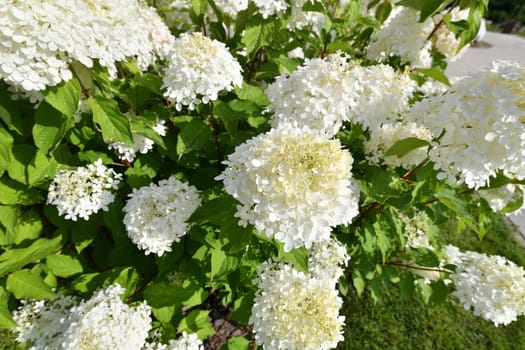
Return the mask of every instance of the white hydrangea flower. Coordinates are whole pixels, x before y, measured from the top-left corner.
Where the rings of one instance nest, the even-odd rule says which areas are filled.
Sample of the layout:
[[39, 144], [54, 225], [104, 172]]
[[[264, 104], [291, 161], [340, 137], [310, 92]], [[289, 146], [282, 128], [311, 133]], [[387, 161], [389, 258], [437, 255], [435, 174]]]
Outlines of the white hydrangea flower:
[[21, 306], [13, 312], [13, 318], [17, 325], [13, 330], [16, 335], [16, 341], [20, 343], [32, 343], [31, 350], [60, 349], [59, 341], [61, 336], [66, 330], [69, 325], [65, 320], [67, 320], [70, 308], [78, 303], [73, 297], [60, 294], [57, 298], [49, 301], [41, 300], [21, 300]]
[[492, 322], [497, 326], [501, 324], [506, 325], [517, 319], [517, 317], [525, 314], [525, 270], [504, 257], [495, 255], [490, 256], [485, 254], [471, 251], [461, 252], [457, 247], [449, 245], [445, 248], [447, 263], [456, 265], [456, 271], [449, 275], [454, 283], [456, 289], [453, 293], [464, 305], [466, 310], [472, 309], [474, 314]]
[[386, 152], [398, 141], [409, 138], [415, 138], [430, 142], [432, 139], [432, 134], [430, 130], [415, 123], [389, 123], [370, 130], [370, 139], [364, 143], [364, 149], [367, 154], [366, 159], [373, 164], [379, 164], [383, 163], [391, 167], [402, 167], [406, 169], [411, 169], [419, 164], [427, 158], [428, 146], [414, 149], [405, 155], [401, 157], [394, 155], [385, 156]]
[[167, 89], [163, 95], [176, 104], [177, 110], [181, 110], [183, 105], [193, 110], [197, 104], [216, 100], [220, 91], [231, 91], [236, 86], [241, 86], [243, 79], [241, 74], [242, 70], [238, 62], [230, 53], [224, 44], [218, 41], [210, 39], [197, 32], [190, 34], [184, 33], [176, 40], [168, 57], [168, 64], [163, 81], [163, 87]]
[[165, 180], [160, 180], [158, 185], [152, 184], [133, 190], [124, 208], [124, 222], [129, 236], [134, 243], [147, 254], [153, 253], [159, 256], [170, 251], [173, 242], [179, 242], [181, 237], [186, 234], [188, 227], [187, 220], [195, 210], [199, 207], [201, 202], [196, 188], [172, 177]]
[[14, 1], [10, 0], [8, 5], [0, 7], [0, 21], [3, 25], [0, 29], [0, 77], [13, 87], [14, 91], [25, 92], [27, 96], [37, 99], [41, 96], [40, 91], [73, 78], [69, 63], [77, 61], [91, 68], [94, 60], [105, 66], [113, 77], [116, 73], [115, 63], [131, 58], [135, 60], [140, 68], [144, 69], [155, 61], [156, 57], [164, 55], [174, 39], [154, 9], [144, 6], [136, 0], [92, 0], [40, 1], [26, 0]]
[[80, 302], [78, 306], [72, 307], [66, 321], [68, 325], [66, 330], [61, 337], [61, 349], [75, 350], [80, 349], [92, 349], [141, 350], [145, 343], [151, 326], [151, 308], [144, 302], [132, 307], [122, 302], [120, 297], [125, 291], [120, 285], [114, 284], [104, 289], [98, 290], [89, 300]]
[[[466, 52], [468, 45], [465, 46], [458, 52], [460, 41], [450, 29], [443, 23], [436, 30], [432, 37], [434, 47], [444, 55], [448, 61], [454, 61], [458, 59]], [[461, 10], [457, 7], [455, 7], [447, 13], [451, 15], [451, 21], [456, 22], [463, 20], [467, 20], [469, 15], [469, 10], [465, 9]], [[435, 23], [440, 23], [443, 14], [439, 14], [434, 17]]]
[[241, 219], [239, 225], [253, 224], [260, 232], [283, 242], [286, 251], [303, 246], [310, 247], [312, 243], [329, 240], [331, 228], [340, 224], [348, 224], [358, 212], [359, 189], [351, 174], [353, 158], [349, 152], [342, 149], [338, 140], [330, 140], [323, 136], [298, 129], [281, 129], [271, 129], [268, 133], [256, 136], [237, 147], [224, 163], [228, 166], [216, 180], [223, 180], [226, 191], [240, 202], [236, 215]]
[[107, 211], [109, 204], [113, 202], [114, 198], [113, 190], [116, 190], [122, 178], [122, 174], [117, 174], [115, 171], [104, 166], [100, 158], [94, 164], [90, 164], [86, 167], [79, 167], [75, 170], [59, 170], [50, 185], [48, 191], [47, 203], [57, 206], [58, 214], [65, 217], [65, 219], [76, 221], [79, 217], [88, 221], [89, 216], [101, 210]]
[[371, 60], [383, 61], [387, 60], [390, 56], [400, 56], [402, 63], [407, 63], [414, 67], [430, 68], [432, 61], [431, 53], [432, 43], [428, 39], [433, 30], [435, 25], [432, 18], [428, 18], [423, 22], [419, 22], [420, 14], [418, 10], [409, 7], [399, 6], [394, 6], [392, 12], [379, 31], [374, 32], [370, 38], [370, 42], [366, 50], [366, 57]]
[[307, 27], [311, 27], [312, 31], [318, 35], [320, 35], [322, 30], [325, 25], [325, 15], [322, 13], [314, 11], [303, 11], [302, 6], [309, 2], [314, 4], [314, 1], [310, 0], [291, 0], [291, 15], [289, 20], [286, 26], [289, 30], [293, 31], [302, 29]]
[[315, 277], [322, 278], [326, 278], [333, 281], [334, 286], [335, 285], [344, 272], [344, 267], [346, 267], [350, 258], [347, 252], [346, 246], [335, 239], [331, 238], [330, 240], [313, 244], [311, 249], [309, 250], [308, 263], [308, 269], [310, 274]]
[[238, 13], [248, 8], [248, 5], [249, 1], [247, 0], [215, 0], [214, 2], [221, 11], [226, 14], [232, 18], [236, 18]]
[[144, 302], [132, 307], [124, 304], [120, 298], [124, 291], [120, 285], [116, 284], [95, 292], [89, 300], [79, 302], [72, 297], [61, 295], [52, 301], [22, 301], [22, 305], [14, 314], [14, 318], [18, 325], [15, 329], [18, 342], [31, 342], [31, 350], [46, 350], [50, 349], [65, 350], [92, 349], [141, 350], [144, 345], [151, 326], [151, 308]]
[[[130, 162], [130, 163], [134, 161], [137, 153], [146, 154], [153, 149], [154, 144], [155, 144], [153, 140], [141, 134], [137, 133], [132, 133], [133, 144], [134, 143], [133, 147], [123, 142], [115, 142], [108, 145], [108, 150], [115, 150], [121, 160]], [[162, 121], [157, 121], [156, 125], [151, 127], [159, 136], [165, 136], [167, 131], [167, 127], [165, 125], [165, 120], [160, 120]]]
[[265, 19], [271, 16], [281, 14], [279, 13], [285, 12], [289, 5], [285, 0], [252, 0], [253, 3], [259, 8], [259, 12], [263, 17]]
[[497, 61], [491, 66], [462, 79], [454, 84], [445, 94], [428, 98], [416, 103], [405, 117], [405, 120], [414, 121], [431, 129], [434, 139], [441, 135], [439, 143], [435, 143], [429, 153], [430, 159], [440, 171], [439, 177], [466, 184], [470, 188], [477, 188], [487, 185], [491, 176], [495, 176], [500, 169], [508, 177], [520, 180], [525, 179], [525, 132], [523, 126], [523, 119], [525, 115], [525, 87], [523, 83], [525, 79], [525, 68], [516, 63]]
[[299, 350], [319, 350], [335, 348], [338, 342], [344, 339], [343, 334], [344, 316], [339, 316], [339, 311], [342, 305], [342, 300], [338, 295], [331, 281], [320, 277], [314, 277], [310, 275], [296, 270], [289, 265], [282, 263], [265, 262], [260, 266], [256, 283], [258, 288], [255, 297], [249, 322], [253, 324], [256, 343], [268, 350], [292, 349]]
[[271, 102], [267, 109], [274, 113], [270, 122], [273, 127], [288, 124], [297, 127], [307, 127], [313, 131], [324, 133], [330, 136], [335, 135], [344, 121], [360, 123], [366, 127], [377, 127], [384, 122], [396, 120], [398, 114], [408, 108], [408, 100], [417, 85], [407, 74], [400, 74], [394, 71], [389, 65], [380, 65], [365, 67], [357, 65], [342, 54], [333, 54], [324, 59], [318, 59], [306, 60], [304, 64], [291, 74], [278, 77], [266, 90], [267, 95]]

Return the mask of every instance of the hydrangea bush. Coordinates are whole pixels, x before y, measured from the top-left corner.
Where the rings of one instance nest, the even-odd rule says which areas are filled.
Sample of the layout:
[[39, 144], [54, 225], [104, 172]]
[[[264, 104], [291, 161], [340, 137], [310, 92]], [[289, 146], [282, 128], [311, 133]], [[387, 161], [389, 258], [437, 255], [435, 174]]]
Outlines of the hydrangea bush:
[[142, 1], [76, 0], [60, 1], [9, 0], [0, 7], [0, 327], [12, 328], [17, 340], [33, 349], [240, 349], [331, 349], [344, 342], [344, 319], [340, 310], [351, 287], [376, 299], [397, 288], [404, 297], [422, 298], [432, 307], [453, 296], [478, 315], [502, 326], [525, 314], [525, 276], [524, 269], [503, 258], [435, 244], [440, 225], [453, 218], [458, 224], [458, 234], [477, 233], [481, 240], [497, 215], [522, 209], [525, 180], [525, 68], [511, 62], [497, 62], [471, 75], [450, 82], [444, 73], [447, 62], [461, 54], [476, 37], [488, 0], [369, 1], [349, 0], [305, 0], [251, 1], [212, 0]]

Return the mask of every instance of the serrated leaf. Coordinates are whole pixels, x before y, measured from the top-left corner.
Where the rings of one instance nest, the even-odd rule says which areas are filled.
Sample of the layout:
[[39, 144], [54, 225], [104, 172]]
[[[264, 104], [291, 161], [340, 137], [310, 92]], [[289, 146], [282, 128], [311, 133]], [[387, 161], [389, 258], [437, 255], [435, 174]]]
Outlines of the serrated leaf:
[[0, 277], [8, 273], [19, 269], [27, 264], [38, 261], [45, 258], [56, 250], [61, 247], [62, 236], [58, 236], [50, 239], [44, 238], [36, 240], [32, 244], [25, 248], [16, 248], [6, 251], [0, 255]]
[[24, 269], [24, 270], [15, 271], [8, 276], [6, 282], [6, 289], [14, 294], [17, 299], [36, 299], [40, 300], [47, 299], [52, 299], [56, 297], [56, 295], [52, 290], [50, 286], [46, 284], [40, 276], [28, 270]]
[[36, 146], [45, 153], [47, 153], [55, 149], [71, 127], [73, 127], [75, 123], [73, 118], [57, 110], [47, 103], [46, 102], [40, 104], [35, 113], [35, 123], [32, 130], [33, 138]]
[[137, 83], [158, 96], [162, 96], [161, 88], [162, 84], [162, 80], [159, 76], [148, 73], [144, 73], [135, 77], [135, 80]]
[[224, 222], [220, 230], [219, 237], [223, 245], [222, 249], [226, 252], [230, 254], [236, 253], [247, 249], [251, 240], [252, 236], [252, 229], [249, 227], [243, 227], [238, 224], [238, 219], [233, 217], [228, 217]]
[[79, 102], [81, 89], [79, 81], [75, 78], [65, 81], [56, 86], [48, 88], [44, 94], [45, 100], [58, 111], [59, 111], [67, 117], [71, 119], [78, 108], [78, 104]]
[[53, 178], [56, 172], [57, 163], [52, 159], [48, 158], [45, 154], [33, 146], [26, 144], [17, 144], [12, 147], [11, 154], [11, 161], [7, 169], [9, 177], [21, 183], [32, 186], [36, 185], [47, 180], [48, 179]]
[[194, 310], [181, 320], [178, 326], [178, 332], [195, 333], [198, 335], [199, 339], [204, 339], [211, 335], [215, 334], [215, 331], [211, 325], [208, 318], [210, 310]]
[[420, 139], [413, 137], [409, 137], [411, 138], [406, 138], [398, 141], [393, 145], [386, 151], [385, 156], [396, 156], [400, 158], [404, 156], [413, 150], [423, 147], [428, 146], [429, 142], [425, 140]]
[[60, 255], [49, 255], [46, 260], [46, 264], [54, 275], [60, 277], [66, 278], [83, 272], [83, 267], [79, 260], [71, 256], [59, 254]]
[[129, 119], [120, 111], [116, 101], [96, 96], [98, 97], [90, 97], [87, 101], [93, 112], [93, 120], [101, 127], [103, 139], [105, 143], [123, 142], [129, 145], [134, 145], [130, 128]]
[[209, 125], [198, 119], [192, 119], [191, 122], [183, 127], [178, 136], [177, 143], [177, 154], [180, 155], [191, 152], [191, 151], [200, 149], [206, 145], [212, 133]]

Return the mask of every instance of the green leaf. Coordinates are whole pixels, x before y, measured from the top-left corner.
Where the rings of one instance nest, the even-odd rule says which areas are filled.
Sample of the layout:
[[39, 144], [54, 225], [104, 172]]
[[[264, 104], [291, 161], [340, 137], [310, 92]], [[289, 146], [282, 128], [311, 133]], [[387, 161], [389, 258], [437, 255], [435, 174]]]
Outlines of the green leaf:
[[0, 255], [0, 277], [5, 275], [10, 272], [17, 270], [27, 264], [38, 261], [45, 258], [61, 247], [62, 236], [58, 236], [51, 239], [43, 238], [36, 240], [29, 246], [25, 248], [16, 248], [6, 251]]
[[199, 150], [207, 144], [212, 132], [209, 125], [198, 119], [192, 119], [192, 121], [188, 124], [183, 127], [178, 136], [177, 145], [177, 153], [179, 156], [189, 152], [193, 150]]
[[438, 267], [440, 264], [440, 260], [433, 251], [425, 248], [411, 248], [410, 250], [412, 254], [415, 258], [416, 260], [416, 264], [421, 265], [419, 266], [434, 267]]
[[284, 245], [278, 242], [279, 251], [278, 256], [279, 259], [290, 262], [294, 265], [294, 268], [300, 271], [308, 272], [308, 251], [305, 247], [295, 248], [288, 252], [284, 252]]
[[19, 135], [24, 135], [23, 123], [16, 101], [11, 100], [11, 98], [6, 95], [8, 91], [0, 91], [0, 100], [2, 103], [0, 106], [0, 119], [3, 120], [8, 129], [15, 132]]
[[98, 97], [90, 97], [87, 101], [93, 112], [93, 120], [101, 127], [103, 139], [105, 143], [123, 142], [129, 145], [134, 145], [130, 128], [129, 120], [125, 115], [120, 112], [118, 105], [116, 101], [96, 96]]
[[159, 76], [148, 73], [144, 73], [135, 77], [135, 80], [137, 83], [158, 96], [162, 96], [163, 95], [161, 89], [162, 84], [162, 80]]
[[75, 78], [68, 81], [63, 82], [56, 86], [48, 88], [44, 94], [45, 100], [58, 111], [59, 111], [71, 120], [77, 110], [80, 97], [81, 90], [79, 81]]
[[248, 82], [243, 81], [242, 87], [235, 86], [235, 92], [240, 100], [248, 100], [253, 102], [260, 106], [267, 106], [270, 102], [264, 91], [261, 87], [254, 84], [246, 83]]
[[59, 254], [60, 255], [49, 255], [46, 260], [47, 265], [51, 271], [55, 276], [66, 278], [83, 272], [83, 267], [79, 260], [71, 256]]
[[244, 350], [249, 349], [250, 341], [244, 337], [234, 337], [229, 339], [227, 343], [221, 347], [221, 350]]
[[35, 123], [32, 130], [32, 133], [35, 144], [39, 149], [45, 153], [47, 153], [55, 149], [67, 132], [67, 131], [73, 127], [75, 123], [73, 118], [57, 110], [45, 102], [40, 104], [35, 113]]
[[8, 301], [9, 303], [9, 294], [2, 285], [1, 287], [0, 285], [0, 328], [12, 328], [16, 326], [16, 324], [9, 310]]
[[235, 300], [233, 304], [233, 308], [229, 316], [229, 319], [236, 321], [244, 325], [248, 325], [250, 316], [251, 316], [254, 297], [254, 292], [248, 292], [242, 296], [238, 299]]
[[30, 188], [14, 180], [5, 177], [0, 179], [0, 193], [2, 194], [0, 197], [0, 204], [11, 205], [28, 205], [35, 204], [39, 202], [43, 201], [44, 198], [40, 192], [34, 188]]
[[252, 60], [256, 52], [262, 47], [270, 44], [270, 40], [273, 34], [274, 36], [275, 25], [273, 22], [267, 21], [263, 21], [261, 22], [252, 24], [247, 26], [245, 30], [242, 35], [241, 42], [246, 48], [248, 58]]
[[181, 304], [193, 295], [194, 292], [192, 288], [184, 288], [179, 285], [174, 285], [163, 281], [159, 281], [161, 282], [156, 282], [149, 285], [144, 289], [144, 297], [150, 306], [157, 308]]
[[436, 306], [444, 302], [446, 299], [448, 295], [448, 289], [444, 282], [441, 280], [440, 280], [433, 282], [431, 285], [432, 292], [428, 301], [428, 303], [431, 307]]
[[9, 164], [11, 158], [10, 151], [13, 145], [14, 140], [11, 134], [0, 125], [0, 177], [6, 171]]
[[448, 86], [451, 86], [450, 82], [443, 69], [435, 67], [433, 68], [426, 69], [422, 68], [417, 68], [416, 70], [424, 75], [444, 84]]
[[238, 124], [239, 120], [238, 119], [238, 114], [231, 109], [229, 105], [220, 101], [213, 101], [213, 114], [219, 118], [224, 125], [225, 129], [232, 138], [232, 139], [236, 138], [237, 134]]
[[40, 276], [26, 269], [12, 272], [7, 278], [6, 285], [6, 289], [14, 294], [17, 299], [36, 299], [40, 300], [45, 299], [52, 299], [56, 297], [56, 295], [52, 290], [50, 286], [46, 284]]
[[7, 169], [9, 176], [13, 179], [21, 183], [32, 186], [53, 178], [56, 172], [57, 164], [53, 159], [49, 159], [45, 154], [34, 147], [35, 146], [24, 144], [18, 144], [13, 146], [11, 154], [11, 161]]
[[252, 227], [243, 227], [238, 224], [238, 219], [233, 217], [227, 217], [221, 227], [219, 235], [223, 245], [223, 250], [228, 253], [231, 254], [246, 250], [253, 236], [252, 232]]
[[0, 244], [4, 245], [13, 244], [20, 244], [27, 240], [34, 240], [39, 237], [43, 227], [43, 224], [41, 219], [37, 212], [33, 210], [22, 212], [19, 208], [8, 206], [0, 206], [0, 223], [5, 227], [5, 231], [0, 240]]
[[213, 279], [221, 276], [226, 275], [237, 270], [239, 263], [239, 259], [234, 256], [228, 256], [224, 251], [217, 249], [211, 249], [211, 267], [210, 278]]
[[353, 285], [357, 292], [358, 296], [361, 296], [364, 290], [365, 286], [365, 282], [363, 278], [363, 277], [359, 271], [354, 269], [352, 272], [352, 281]]
[[413, 150], [419, 148], [424, 147], [429, 145], [428, 141], [420, 139], [413, 137], [408, 138], [404, 139], [398, 141], [393, 145], [389, 148], [385, 154], [385, 156], [390, 156], [394, 155], [400, 158], [404, 156]]
[[414, 282], [414, 278], [413, 274], [407, 271], [402, 271], [400, 274], [400, 299], [402, 300], [406, 300], [410, 298], [413, 294], [415, 289]]
[[220, 227], [227, 219], [232, 217], [236, 210], [237, 201], [229, 196], [224, 196], [213, 199], [203, 204], [198, 208], [197, 208], [188, 221], [193, 222], [197, 224], [201, 224], [209, 222], [214, 224]]
[[210, 310], [192, 310], [186, 317], [182, 319], [178, 326], [178, 332], [195, 333], [198, 335], [199, 339], [204, 339], [211, 335], [215, 334], [215, 331], [211, 325], [208, 318]]

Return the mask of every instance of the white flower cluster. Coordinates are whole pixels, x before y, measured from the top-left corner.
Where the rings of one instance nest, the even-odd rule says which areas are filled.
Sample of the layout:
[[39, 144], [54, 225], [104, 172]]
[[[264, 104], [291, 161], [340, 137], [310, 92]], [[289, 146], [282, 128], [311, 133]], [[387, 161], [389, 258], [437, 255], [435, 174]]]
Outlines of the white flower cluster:
[[163, 88], [167, 88], [164, 95], [169, 100], [176, 103], [177, 110], [181, 110], [183, 105], [192, 110], [198, 104], [216, 100], [220, 91], [231, 91], [234, 87], [242, 85], [242, 69], [238, 62], [231, 54], [223, 43], [208, 38], [197, 32], [190, 34], [184, 33], [176, 39], [172, 49], [168, 55], [168, 65], [163, 78]]
[[226, 191], [240, 202], [236, 215], [241, 219], [239, 224], [244, 225], [251, 223], [261, 232], [282, 242], [286, 251], [303, 246], [309, 247], [315, 242], [329, 240], [331, 228], [340, 224], [348, 224], [358, 212], [359, 189], [351, 174], [353, 158], [349, 152], [342, 149], [338, 140], [330, 140], [323, 136], [299, 129], [291, 129], [279, 128], [257, 136], [238, 146], [224, 163], [228, 166], [216, 180], [223, 180]]
[[[107, 146], [109, 150], [115, 149], [120, 159], [124, 161], [133, 162], [135, 159], [137, 152], [144, 154], [148, 153], [149, 151], [153, 149], [154, 141], [147, 137], [142, 134], [136, 133], [132, 133], [132, 136], [134, 144], [132, 147], [126, 143], [122, 142], [118, 142], [112, 143]], [[157, 124], [151, 128], [160, 136], [165, 136], [167, 131], [167, 127], [165, 125], [165, 121], [161, 120], [156, 123]]]
[[18, 325], [15, 330], [19, 342], [32, 342], [32, 350], [45, 350], [49, 349], [66, 350], [91, 349], [141, 350], [144, 345], [151, 327], [151, 309], [145, 302], [133, 307], [124, 304], [120, 298], [124, 291], [120, 285], [116, 284], [103, 289], [99, 290], [88, 300], [78, 303], [70, 297], [61, 295], [56, 299], [48, 302], [40, 301], [25, 301], [13, 316]]
[[402, 63], [408, 63], [414, 67], [418, 67], [429, 68], [432, 63], [432, 58], [430, 53], [432, 45], [431, 41], [427, 40], [434, 29], [434, 22], [429, 18], [423, 22], [419, 22], [420, 14], [418, 10], [409, 7], [399, 6], [394, 6], [392, 12], [379, 31], [374, 32], [371, 37], [370, 42], [367, 48], [366, 57], [372, 60], [383, 61], [387, 60], [390, 56], [400, 56]]
[[91, 164], [86, 167], [79, 167], [75, 170], [61, 170], [57, 172], [49, 187], [48, 192], [47, 203], [57, 206], [59, 216], [65, 215], [65, 219], [76, 221], [79, 217], [88, 221], [89, 216], [101, 210], [107, 211], [109, 203], [112, 203], [115, 197], [112, 191], [116, 189], [122, 178], [122, 174], [117, 174], [115, 171], [104, 166], [100, 158], [95, 163]]
[[456, 265], [456, 271], [450, 274], [450, 278], [453, 280], [456, 290], [453, 294], [464, 304], [465, 309], [473, 309], [474, 314], [492, 322], [497, 326], [501, 324], [506, 325], [517, 319], [518, 316], [525, 315], [525, 270], [502, 256], [492, 256], [471, 251], [461, 252], [457, 247], [449, 245], [445, 248], [447, 263]]
[[338, 241], [332, 238], [330, 240], [313, 244], [311, 249], [309, 250], [308, 263], [308, 267], [310, 274], [314, 277], [323, 278], [327, 278], [333, 281], [334, 286], [335, 285], [344, 272], [344, 267], [346, 267], [350, 258], [347, 252], [346, 246], [342, 244]]
[[39, 300], [29, 300], [25, 299], [21, 300], [21, 306], [13, 312], [13, 318], [17, 325], [13, 330], [16, 335], [16, 341], [20, 343], [32, 343], [30, 350], [60, 349], [59, 344], [62, 335], [66, 330], [68, 325], [65, 321], [68, 317], [69, 311], [73, 306], [77, 304], [77, 300], [71, 296], [59, 295], [59, 297], [51, 301]]
[[495, 176], [498, 171], [502, 170], [506, 176], [520, 180], [525, 179], [525, 132], [523, 126], [523, 118], [525, 114], [525, 87], [523, 83], [525, 79], [525, 68], [511, 62], [497, 61], [491, 66], [462, 79], [453, 85], [445, 94], [428, 98], [416, 103], [405, 117], [406, 120], [413, 121], [423, 125], [431, 130], [434, 138], [442, 135], [438, 143], [434, 144], [429, 153], [430, 158], [441, 172], [439, 176], [453, 181], [457, 180], [471, 188], [477, 188], [487, 185], [491, 176]]
[[344, 316], [339, 316], [339, 311], [342, 305], [342, 300], [339, 296], [331, 280], [297, 271], [290, 265], [282, 263], [265, 262], [260, 266], [256, 283], [258, 288], [255, 297], [249, 322], [253, 324], [256, 343], [269, 350], [289, 349], [294, 350], [321, 350], [335, 348], [338, 342], [344, 339], [343, 334]]
[[154, 61], [157, 55], [163, 56], [174, 39], [154, 9], [142, 5], [136, 0], [68, 0], [62, 1], [8, 0], [6, 4], [0, 6], [0, 43], [0, 78], [6, 81], [16, 91], [24, 92], [37, 99], [40, 91], [73, 78], [69, 65], [73, 60], [92, 68], [94, 59], [107, 69], [113, 77], [116, 73], [115, 63], [130, 58], [135, 59], [140, 68], [144, 69]]
[[430, 142], [432, 139], [432, 134], [430, 130], [415, 123], [387, 123], [378, 128], [370, 129], [369, 139], [364, 143], [364, 149], [367, 154], [366, 159], [373, 164], [379, 164], [383, 163], [391, 167], [402, 167], [406, 169], [410, 169], [419, 164], [427, 158], [428, 147], [421, 147], [413, 150], [401, 157], [394, 155], [385, 155], [388, 150], [398, 141], [409, 138], [415, 138]]
[[396, 73], [390, 66], [380, 65], [365, 67], [347, 61], [347, 57], [340, 54], [333, 54], [324, 59], [318, 59], [306, 60], [305, 64], [288, 76], [284, 74], [278, 78], [265, 90], [271, 103], [267, 109], [274, 113], [270, 123], [275, 127], [285, 124], [290, 124], [295, 127], [306, 127], [315, 132], [324, 133], [330, 136], [335, 135], [344, 121], [349, 121], [362, 124], [366, 127], [376, 127], [384, 122], [396, 120], [398, 114], [408, 108], [408, 100], [417, 85], [407, 74]]
[[[420, 11], [409, 7], [395, 6], [380, 30], [372, 34], [370, 43], [367, 49], [366, 57], [371, 60], [384, 61], [391, 56], [399, 56], [402, 62], [409, 64], [413, 67], [429, 68], [432, 64], [431, 51], [433, 47], [439, 51], [450, 61], [454, 61], [466, 51], [466, 46], [458, 51], [460, 41], [450, 29], [441, 21], [445, 13], [436, 14], [433, 18], [428, 18], [420, 23]], [[469, 10], [461, 10], [456, 7], [446, 13], [451, 16], [451, 21], [467, 20], [469, 14]]]
[[289, 20], [286, 26], [290, 31], [299, 30], [307, 27], [311, 28], [313, 33], [320, 35], [322, 30], [325, 26], [325, 16], [323, 13], [314, 11], [303, 11], [302, 6], [309, 2], [314, 3], [314, 0], [291, 0], [291, 15]]
[[[460, 58], [467, 50], [467, 46], [464, 47], [458, 52], [460, 41], [450, 29], [443, 23], [441, 23], [433, 35], [432, 40], [435, 48], [439, 51], [450, 61], [454, 61]], [[451, 16], [451, 21], [456, 22], [463, 20], [467, 20], [469, 15], [469, 10], [460, 10], [457, 6], [447, 13]], [[443, 17], [443, 14], [439, 14], [434, 17], [434, 22], [439, 23]]]
[[235, 18], [239, 12], [244, 10], [248, 8], [248, 4], [250, 2], [247, 0], [216, 0], [214, 1], [218, 8], [225, 14], [226, 14], [232, 18]]
[[204, 346], [202, 341], [198, 337], [196, 333], [190, 333], [182, 332], [181, 336], [177, 339], [171, 339], [168, 344], [156, 343], [152, 343], [146, 344], [142, 350], [204, 350]]
[[188, 227], [186, 221], [199, 206], [201, 202], [196, 188], [171, 177], [166, 180], [160, 180], [158, 185], [152, 184], [133, 190], [124, 208], [125, 215], [123, 220], [130, 238], [140, 249], [145, 250], [145, 254], [155, 253], [159, 256], [170, 251], [173, 242], [179, 242], [181, 237], [186, 234]]
[[271, 16], [280, 14], [285, 11], [288, 7], [288, 3], [284, 0], [252, 0], [253, 3], [259, 8], [259, 12], [263, 17], [265, 19]]

